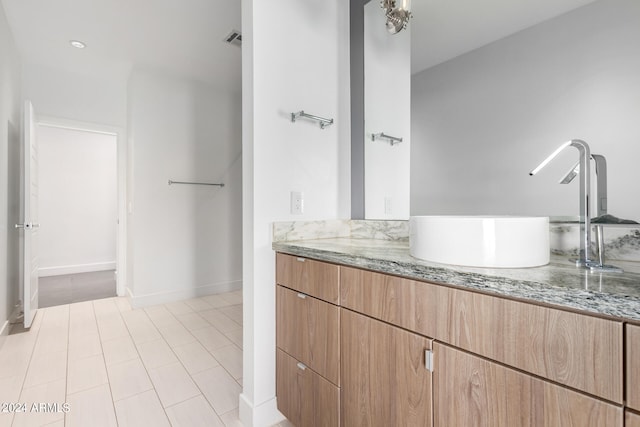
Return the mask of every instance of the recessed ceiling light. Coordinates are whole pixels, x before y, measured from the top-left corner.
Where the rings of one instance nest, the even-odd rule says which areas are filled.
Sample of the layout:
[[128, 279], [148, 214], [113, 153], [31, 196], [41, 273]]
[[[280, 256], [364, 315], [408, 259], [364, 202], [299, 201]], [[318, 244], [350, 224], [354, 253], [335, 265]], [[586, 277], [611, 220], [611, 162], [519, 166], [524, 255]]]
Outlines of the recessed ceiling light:
[[69, 42], [71, 46], [76, 47], [74, 48], [82, 49], [86, 47], [86, 44], [80, 41], [76, 40], [72, 40]]

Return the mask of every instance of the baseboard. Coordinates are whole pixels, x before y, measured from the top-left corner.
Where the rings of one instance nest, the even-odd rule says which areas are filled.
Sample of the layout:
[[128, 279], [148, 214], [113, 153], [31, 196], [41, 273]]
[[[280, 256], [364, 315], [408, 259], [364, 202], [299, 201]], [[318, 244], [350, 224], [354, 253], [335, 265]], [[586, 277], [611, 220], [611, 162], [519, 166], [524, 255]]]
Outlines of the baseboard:
[[6, 320], [3, 324], [1, 329], [0, 330], [0, 337], [6, 336], [9, 335], [10, 325], [10, 324], [9, 320]]
[[3, 348], [6, 340], [6, 338], [9, 334], [11, 326], [11, 325], [9, 320], [5, 321], [0, 330], [0, 351]]
[[184, 289], [144, 295], [134, 295], [128, 287], [126, 292], [130, 295], [131, 301], [132, 308], [138, 308], [188, 299], [214, 294], [229, 292], [242, 289], [242, 280], [223, 282], [216, 284], [206, 285], [194, 288]]
[[22, 308], [22, 304], [20, 301], [16, 304], [15, 304], [13, 309], [10, 315], [8, 320], [10, 324], [14, 324], [18, 321], [17, 319], [21, 316], [23, 307]]
[[244, 393], [241, 393], [239, 397], [239, 417], [242, 424], [248, 427], [267, 427], [272, 426], [284, 420], [286, 418], [277, 410], [277, 403], [275, 397], [255, 407], [247, 398]]
[[21, 328], [23, 324], [22, 313], [22, 306], [20, 302], [15, 304], [13, 309], [9, 316], [8, 320], [3, 324], [0, 330], [0, 351], [4, 345], [5, 337], [9, 335], [14, 327]]
[[129, 306], [133, 307], [133, 294], [129, 287], [125, 287], [123, 296], [122, 294], [118, 296], [124, 298], [128, 301], [129, 305]]
[[50, 267], [39, 268], [39, 277], [57, 276], [61, 275], [83, 273], [103, 271], [114, 270], [116, 269], [116, 261], [108, 262], [84, 264]]

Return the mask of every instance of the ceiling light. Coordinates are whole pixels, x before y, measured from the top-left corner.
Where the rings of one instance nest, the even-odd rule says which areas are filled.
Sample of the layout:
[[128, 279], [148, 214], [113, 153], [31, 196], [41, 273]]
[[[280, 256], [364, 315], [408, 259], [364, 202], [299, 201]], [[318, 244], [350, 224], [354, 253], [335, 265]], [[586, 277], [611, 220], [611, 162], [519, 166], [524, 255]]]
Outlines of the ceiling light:
[[80, 41], [76, 40], [70, 40], [70, 45], [76, 48], [81, 49], [85, 48], [86, 46], [86, 44]]
[[396, 7], [396, 0], [381, 0], [380, 5], [385, 11], [385, 15], [387, 19], [386, 23], [386, 27], [389, 33], [396, 34], [402, 30], [407, 28], [407, 25], [412, 15], [410, 11], [410, 0], [402, 0], [402, 7]]

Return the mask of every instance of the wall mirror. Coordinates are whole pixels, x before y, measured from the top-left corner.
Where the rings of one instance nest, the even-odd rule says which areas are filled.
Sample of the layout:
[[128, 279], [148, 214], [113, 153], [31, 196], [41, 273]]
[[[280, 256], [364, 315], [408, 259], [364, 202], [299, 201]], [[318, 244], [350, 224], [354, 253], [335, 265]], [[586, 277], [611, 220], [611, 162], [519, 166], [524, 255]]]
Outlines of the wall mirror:
[[[527, 173], [567, 139], [582, 139], [590, 145], [592, 153], [605, 156], [608, 168], [608, 212], [618, 217], [640, 220], [640, 199], [634, 195], [635, 185], [640, 179], [640, 125], [640, 3], [636, 0], [548, 0], [535, 2], [495, 0], [480, 3], [470, 0], [454, 2], [413, 1], [410, 28], [392, 36], [384, 30], [384, 12], [376, 0], [363, 5], [364, 35], [364, 217], [371, 219], [406, 219], [411, 214], [510, 214], [560, 216], [578, 215], [578, 181], [565, 185], [557, 183], [578, 159], [578, 151], [566, 149], [541, 173], [532, 178]], [[380, 132], [403, 137], [403, 143], [392, 146], [382, 141], [371, 141], [371, 134]], [[407, 96], [402, 90], [404, 77], [410, 84]], [[593, 189], [597, 177], [592, 173]]]

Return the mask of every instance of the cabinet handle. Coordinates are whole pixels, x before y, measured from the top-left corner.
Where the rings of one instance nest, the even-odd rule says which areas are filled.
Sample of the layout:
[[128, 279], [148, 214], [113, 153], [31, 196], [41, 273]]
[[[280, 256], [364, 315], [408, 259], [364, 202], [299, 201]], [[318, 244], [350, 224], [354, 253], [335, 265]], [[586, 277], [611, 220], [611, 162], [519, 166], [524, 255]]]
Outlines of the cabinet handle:
[[306, 295], [302, 293], [297, 293], [298, 298], [302, 299], [306, 299], [307, 295]]
[[432, 350], [425, 350], [425, 368], [429, 371], [434, 372], [434, 354]]
[[305, 371], [307, 367], [303, 363], [299, 362], [298, 361], [297, 366], [300, 370]]
[[298, 257], [295, 259], [299, 262], [304, 262], [307, 260], [304, 258]]

